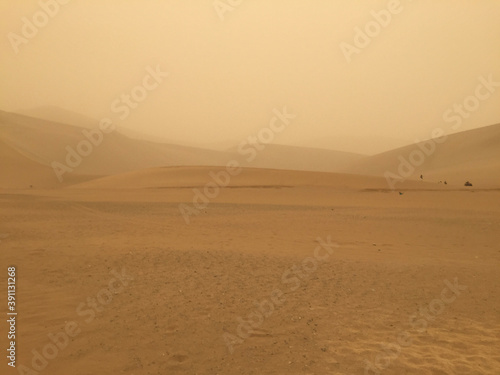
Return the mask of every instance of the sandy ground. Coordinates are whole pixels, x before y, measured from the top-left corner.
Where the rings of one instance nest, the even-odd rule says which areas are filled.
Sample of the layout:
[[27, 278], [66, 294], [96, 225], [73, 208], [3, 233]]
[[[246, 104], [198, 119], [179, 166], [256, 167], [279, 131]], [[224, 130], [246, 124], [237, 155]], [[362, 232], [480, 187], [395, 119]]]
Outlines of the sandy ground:
[[[146, 189], [108, 189], [2, 190], [0, 200], [2, 216], [0, 246], [1, 281], [5, 286], [7, 265], [17, 266], [18, 307], [17, 370], [2, 364], [2, 374], [215, 374], [500, 374], [500, 279], [498, 272], [500, 261], [500, 190], [443, 191], [408, 190], [403, 193], [327, 186], [256, 187], [227, 188], [187, 225], [181, 217], [177, 203], [191, 201], [193, 193], [190, 188]], [[52, 358], [33, 361], [36, 352]], [[60, 346], [55, 354], [49, 337]], [[6, 302], [5, 287], [1, 287], [1, 300]], [[7, 332], [7, 323], [2, 319], [1, 332]], [[328, 239], [337, 246], [320, 244]]]

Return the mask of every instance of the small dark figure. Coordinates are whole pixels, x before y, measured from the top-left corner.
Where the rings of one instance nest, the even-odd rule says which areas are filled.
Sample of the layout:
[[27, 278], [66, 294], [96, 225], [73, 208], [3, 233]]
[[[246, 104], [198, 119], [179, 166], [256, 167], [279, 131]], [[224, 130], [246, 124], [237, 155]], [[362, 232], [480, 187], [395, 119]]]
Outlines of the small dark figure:
[[399, 195], [403, 195], [404, 193], [403, 192], [399, 192]]
[[471, 182], [467, 181], [466, 181], [464, 185], [464, 186], [471, 187], [473, 186]]
[[444, 184], [447, 185], [447, 181], [445, 179]]
[[424, 180], [423, 179], [423, 175], [420, 175], [420, 179]]

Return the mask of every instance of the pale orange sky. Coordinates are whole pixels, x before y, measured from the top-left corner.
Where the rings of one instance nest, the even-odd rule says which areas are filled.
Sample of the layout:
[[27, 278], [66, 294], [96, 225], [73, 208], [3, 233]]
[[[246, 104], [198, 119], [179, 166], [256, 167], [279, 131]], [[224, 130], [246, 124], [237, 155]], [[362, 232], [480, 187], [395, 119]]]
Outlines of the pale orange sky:
[[[374, 18], [369, 12], [385, 10], [389, 1], [263, 0], [247, 0], [220, 19], [213, 7], [213, 0], [73, 0], [61, 6], [57, 14], [15, 53], [7, 35], [12, 32], [22, 36], [23, 17], [30, 19], [41, 9], [38, 1], [0, 2], [1, 61], [0, 109], [8, 111], [50, 105], [78, 112], [95, 118], [110, 117], [120, 126], [186, 143], [197, 144], [229, 144], [238, 142], [268, 125], [273, 109], [285, 106], [298, 117], [274, 141], [278, 143], [360, 150], [360, 145], [388, 148], [430, 136], [431, 130], [440, 127], [451, 133], [451, 124], [443, 121], [443, 113], [475, 92], [479, 76], [491, 76], [500, 83], [500, 2], [495, 0], [444, 0], [400, 1], [400, 10], [372, 41], [348, 63], [340, 48], [342, 42], [353, 44], [356, 26], [362, 29]], [[118, 120], [118, 115], [111, 112], [111, 103], [143, 81], [148, 66], [158, 66], [170, 74], [124, 121]], [[500, 122], [500, 87], [464, 121], [460, 130], [467, 130]], [[347, 141], [359, 141], [356, 148]]]

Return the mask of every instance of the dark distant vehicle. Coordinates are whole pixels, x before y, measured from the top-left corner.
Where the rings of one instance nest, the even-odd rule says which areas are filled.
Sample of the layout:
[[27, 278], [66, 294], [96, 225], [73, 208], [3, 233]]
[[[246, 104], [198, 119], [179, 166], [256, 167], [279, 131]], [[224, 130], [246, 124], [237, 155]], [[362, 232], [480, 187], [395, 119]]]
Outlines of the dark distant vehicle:
[[470, 187], [468, 186], [472, 187], [473, 186], [471, 182], [467, 181], [466, 181], [464, 185], [465, 186]]

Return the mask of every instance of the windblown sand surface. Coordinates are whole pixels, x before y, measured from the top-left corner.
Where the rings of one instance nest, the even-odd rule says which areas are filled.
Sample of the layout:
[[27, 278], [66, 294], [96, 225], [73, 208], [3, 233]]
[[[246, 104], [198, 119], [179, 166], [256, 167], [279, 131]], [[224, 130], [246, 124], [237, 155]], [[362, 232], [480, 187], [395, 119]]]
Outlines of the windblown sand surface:
[[[447, 190], [427, 183], [409, 182], [400, 192], [387, 190], [383, 178], [291, 172], [245, 170], [187, 225], [179, 212], [178, 203], [191, 204], [194, 187], [204, 188], [210, 168], [160, 168], [92, 181], [70, 188], [47, 190], [3, 190], [0, 195], [2, 215], [0, 263], [3, 269], [12, 263], [18, 267], [18, 364], [32, 368], [33, 349], [41, 353], [50, 341], [48, 335], [60, 333], [68, 322], [77, 322], [79, 331], [40, 374], [232, 374], [375, 374], [500, 374], [500, 279], [497, 273], [500, 265], [500, 191], [451, 187]], [[284, 293], [262, 319], [254, 313], [253, 327], [248, 327], [248, 319], [262, 301], [271, 301], [274, 289]], [[124, 272], [124, 283], [111, 294], [105, 292], [115, 277], [112, 271]], [[329, 237], [336, 245], [329, 254], [320, 244]], [[326, 259], [311, 261], [317, 248]], [[104, 301], [90, 309], [88, 298]]]

